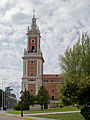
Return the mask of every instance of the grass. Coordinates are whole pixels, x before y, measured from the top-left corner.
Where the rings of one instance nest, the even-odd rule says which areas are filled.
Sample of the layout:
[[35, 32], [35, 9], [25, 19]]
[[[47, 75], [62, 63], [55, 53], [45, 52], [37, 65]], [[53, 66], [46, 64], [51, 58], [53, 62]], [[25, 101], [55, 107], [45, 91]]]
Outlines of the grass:
[[66, 114], [62, 113], [64, 114], [56, 114], [42, 115], [33, 115], [34, 117], [47, 118], [53, 119], [64, 120], [84, 120], [83, 116], [79, 113], [64, 113]]
[[[55, 112], [59, 112], [68, 111], [72, 111], [81, 110], [76, 107], [64, 107], [62, 108], [57, 108], [44, 110], [43, 111], [39, 110], [25, 111], [23, 111], [25, 115], [26, 114], [37, 113], [42, 113]], [[8, 113], [13, 114], [20, 114], [22, 112], [20, 111], [8, 111]]]

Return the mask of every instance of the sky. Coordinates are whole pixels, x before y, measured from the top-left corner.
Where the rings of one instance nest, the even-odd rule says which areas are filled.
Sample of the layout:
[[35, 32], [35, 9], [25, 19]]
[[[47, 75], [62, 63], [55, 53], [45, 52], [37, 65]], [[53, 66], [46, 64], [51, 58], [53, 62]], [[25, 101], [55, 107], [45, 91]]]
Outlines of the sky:
[[13, 93], [15, 93], [19, 99], [20, 94], [19, 93], [21, 89], [22, 73], [23, 73], [22, 68], [23, 68], [22, 63], [22, 57], [24, 52], [24, 48], [28, 47], [27, 46], [27, 34], [26, 36], [28, 26], [31, 26], [31, 21], [33, 13], [33, 9], [35, 9], [35, 15], [37, 19], [37, 24], [39, 27], [41, 34], [41, 48], [45, 62], [44, 65], [44, 73], [60, 74], [62, 72], [59, 65], [59, 55], [64, 55], [65, 50], [68, 46], [72, 47], [76, 42], [79, 36], [81, 36], [82, 32], [88, 32], [89, 37], [90, 35], [90, 0], [0, 0], [0, 88], [4, 90], [6, 86], [11, 86], [13, 89]]

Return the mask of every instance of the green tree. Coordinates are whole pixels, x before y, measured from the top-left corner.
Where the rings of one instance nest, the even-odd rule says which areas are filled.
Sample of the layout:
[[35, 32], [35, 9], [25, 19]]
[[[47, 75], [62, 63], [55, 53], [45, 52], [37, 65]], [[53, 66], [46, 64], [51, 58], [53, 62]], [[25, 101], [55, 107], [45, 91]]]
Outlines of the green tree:
[[79, 36], [78, 40], [75, 45], [74, 44], [72, 49], [68, 47], [65, 52], [65, 55], [64, 56], [60, 56], [60, 64], [62, 71], [63, 69], [64, 74], [66, 74], [70, 76], [70, 74], [78, 74], [80, 77], [84, 75], [82, 74], [88, 73], [89, 76], [90, 72], [90, 40], [88, 35], [86, 34], [88, 33], [83, 33], [82, 36], [81, 40]]
[[79, 80], [79, 76], [75, 75], [70, 75], [70, 78], [69, 76], [65, 76], [64, 78], [64, 82], [61, 84], [60, 85], [58, 88], [59, 92], [60, 99], [60, 103], [63, 103], [65, 105], [73, 105], [77, 103], [78, 105], [77, 97], [77, 93], [79, 89], [78, 84]]
[[[60, 65], [62, 69], [64, 76], [64, 81], [59, 87], [60, 98], [61, 102], [66, 105], [71, 104], [75, 104], [83, 105], [84, 107], [81, 111], [82, 115], [88, 120], [90, 119], [89, 112], [90, 112], [90, 108], [88, 106], [87, 108], [85, 107], [90, 105], [90, 94], [89, 96], [90, 90], [90, 39], [87, 33], [83, 33], [82, 36], [82, 38], [79, 37], [78, 40], [74, 46], [73, 44], [73, 48], [69, 48], [69, 47], [66, 49], [65, 54], [64, 56], [60, 56]], [[87, 114], [85, 114], [85, 109], [87, 112]]]
[[30, 105], [34, 105], [35, 99], [35, 97], [34, 96], [30, 94], [30, 92], [25, 89], [25, 90], [22, 95], [23, 101], [23, 103], [24, 109], [29, 110], [30, 109]]
[[84, 75], [80, 82], [78, 84], [78, 88], [79, 88], [78, 92], [78, 96], [77, 96], [79, 104], [85, 106], [90, 105], [90, 74], [89, 77], [86, 73], [86, 75]]
[[43, 84], [40, 88], [40, 89], [37, 96], [37, 103], [41, 105], [41, 110], [43, 110], [43, 105], [48, 105], [49, 104], [49, 100], [50, 98], [48, 92], [44, 87]]

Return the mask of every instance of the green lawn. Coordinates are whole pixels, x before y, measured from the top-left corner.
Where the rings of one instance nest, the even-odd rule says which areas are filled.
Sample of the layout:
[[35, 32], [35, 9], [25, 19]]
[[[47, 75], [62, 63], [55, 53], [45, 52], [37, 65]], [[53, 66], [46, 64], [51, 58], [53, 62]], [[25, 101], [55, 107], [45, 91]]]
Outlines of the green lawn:
[[83, 116], [79, 113], [67, 113], [65, 114], [56, 114], [42, 115], [34, 115], [34, 117], [48, 118], [52, 119], [65, 120], [84, 120]]
[[[44, 113], [49, 112], [59, 112], [68, 111], [72, 111], [81, 110], [76, 107], [64, 107], [62, 108], [58, 108], [45, 110], [42, 111], [40, 110], [26, 111], [24, 111], [24, 114], [39, 113], [43, 113], [46, 112]], [[20, 114], [22, 112], [20, 111], [8, 111], [8, 113], [15, 114]]]

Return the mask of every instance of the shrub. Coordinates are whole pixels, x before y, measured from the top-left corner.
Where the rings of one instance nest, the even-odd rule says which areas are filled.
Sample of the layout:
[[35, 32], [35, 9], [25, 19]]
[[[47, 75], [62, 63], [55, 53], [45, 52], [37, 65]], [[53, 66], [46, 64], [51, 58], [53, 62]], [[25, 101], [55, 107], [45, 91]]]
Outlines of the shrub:
[[[20, 102], [14, 106], [14, 110], [20, 111], [21, 109], [21, 102]], [[29, 105], [27, 103], [23, 103], [23, 110], [29, 110]]]
[[14, 106], [14, 110], [18, 110], [17, 111], [21, 110], [21, 104], [17, 103], [19, 104], [17, 104]]
[[81, 113], [85, 119], [86, 120], [90, 120], [90, 107], [85, 107], [87, 106], [83, 107], [81, 110]]

